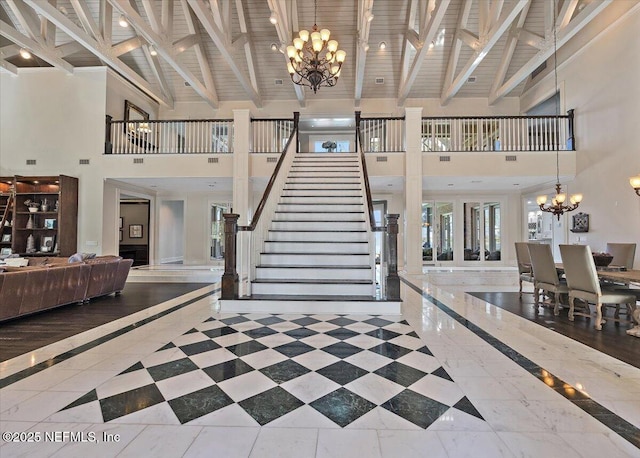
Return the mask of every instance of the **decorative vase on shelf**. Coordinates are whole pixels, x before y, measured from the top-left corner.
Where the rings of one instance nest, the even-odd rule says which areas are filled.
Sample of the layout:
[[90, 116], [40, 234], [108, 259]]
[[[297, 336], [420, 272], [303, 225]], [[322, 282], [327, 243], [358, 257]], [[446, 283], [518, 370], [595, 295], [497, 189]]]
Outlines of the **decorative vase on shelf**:
[[33, 215], [29, 215], [29, 218], [26, 225], [26, 229], [32, 229], [33, 227], [34, 222], [33, 221]]
[[32, 234], [28, 236], [26, 246], [26, 253], [32, 253], [36, 251], [35, 248], [35, 241], [33, 236]]
[[38, 208], [36, 207], [28, 207], [29, 212], [36, 213], [34, 212], [38, 212]]

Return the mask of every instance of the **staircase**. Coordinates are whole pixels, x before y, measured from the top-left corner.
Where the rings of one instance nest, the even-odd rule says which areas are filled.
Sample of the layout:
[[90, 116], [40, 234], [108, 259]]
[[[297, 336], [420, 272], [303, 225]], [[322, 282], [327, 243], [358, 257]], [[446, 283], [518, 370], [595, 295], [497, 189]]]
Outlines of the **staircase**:
[[255, 278], [252, 282], [252, 299], [286, 298], [301, 300], [356, 300], [373, 301], [376, 296], [374, 248], [367, 218], [366, 201], [358, 155], [354, 153], [297, 153], [291, 166], [255, 271]]

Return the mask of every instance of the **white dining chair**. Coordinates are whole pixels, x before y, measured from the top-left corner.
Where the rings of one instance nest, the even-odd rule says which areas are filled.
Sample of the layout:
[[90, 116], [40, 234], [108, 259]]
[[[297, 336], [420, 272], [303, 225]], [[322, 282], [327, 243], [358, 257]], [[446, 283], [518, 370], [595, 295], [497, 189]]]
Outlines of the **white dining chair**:
[[519, 294], [521, 299], [523, 292], [523, 281], [534, 283], [534, 279], [532, 271], [531, 261], [528, 248], [529, 243], [523, 242], [515, 242], [516, 257], [518, 268]]
[[633, 269], [634, 260], [636, 248], [636, 243], [607, 243], [605, 251], [613, 256], [613, 258], [610, 265], [623, 267], [627, 269]]
[[[596, 308], [595, 330], [601, 330], [604, 322], [602, 318], [602, 304], [626, 304], [629, 310], [634, 310], [636, 298], [633, 294], [620, 290], [610, 289], [606, 287], [601, 287], [590, 247], [585, 245], [564, 245], [559, 245], [566, 278], [569, 289], [569, 320], [574, 322], [574, 314], [592, 317], [588, 304], [594, 303]], [[587, 303], [587, 313], [575, 313], [575, 299], [579, 299]]]
[[569, 294], [569, 289], [566, 282], [560, 279], [554, 261], [551, 246], [547, 244], [528, 244], [528, 248], [533, 271], [534, 283], [535, 304], [538, 305], [541, 291], [545, 291], [554, 295], [554, 315], [559, 315], [560, 299], [561, 294]]

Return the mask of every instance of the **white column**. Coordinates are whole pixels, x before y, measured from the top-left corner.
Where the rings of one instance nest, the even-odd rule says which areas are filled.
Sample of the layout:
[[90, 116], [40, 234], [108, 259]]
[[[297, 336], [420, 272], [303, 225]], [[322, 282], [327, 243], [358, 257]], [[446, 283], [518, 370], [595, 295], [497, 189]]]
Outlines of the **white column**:
[[405, 170], [405, 204], [404, 233], [405, 271], [409, 274], [420, 274], [422, 270], [421, 228], [422, 224], [422, 154], [421, 147], [422, 107], [405, 107], [406, 139]]
[[252, 211], [249, 175], [250, 166], [249, 159], [249, 153], [251, 129], [250, 114], [250, 109], [238, 109], [233, 111], [234, 115], [234, 134], [233, 157], [233, 212], [239, 214], [238, 225], [246, 225], [249, 223]]

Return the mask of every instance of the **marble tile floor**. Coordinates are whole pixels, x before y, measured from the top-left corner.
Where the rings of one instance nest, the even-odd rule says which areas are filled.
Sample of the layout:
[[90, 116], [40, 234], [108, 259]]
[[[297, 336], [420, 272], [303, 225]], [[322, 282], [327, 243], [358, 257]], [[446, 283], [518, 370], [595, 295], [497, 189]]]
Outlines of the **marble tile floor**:
[[69, 339], [0, 364], [0, 431], [17, 433], [0, 442], [0, 456], [126, 456], [325, 457], [378, 456], [507, 457], [516, 456], [619, 457], [640, 455], [640, 370], [464, 293], [432, 286], [421, 276], [403, 276], [403, 314], [396, 316], [226, 313], [206, 288], [150, 310], [136, 321], [106, 325], [81, 338]]

